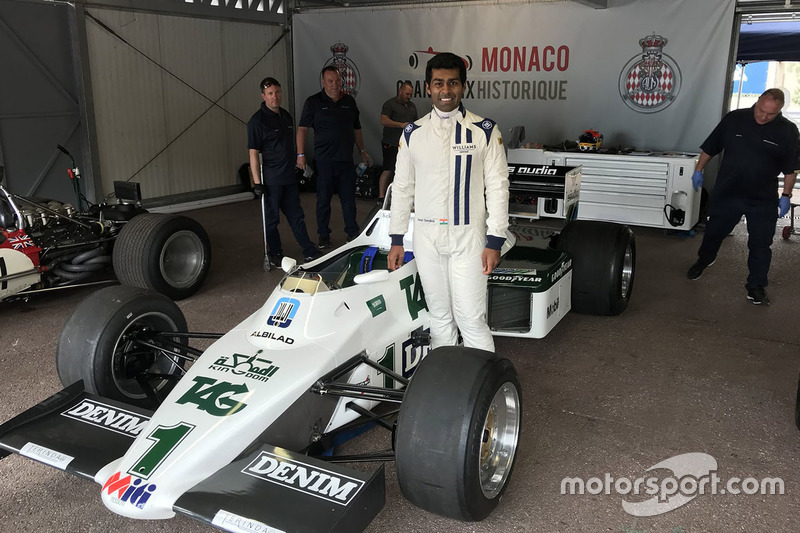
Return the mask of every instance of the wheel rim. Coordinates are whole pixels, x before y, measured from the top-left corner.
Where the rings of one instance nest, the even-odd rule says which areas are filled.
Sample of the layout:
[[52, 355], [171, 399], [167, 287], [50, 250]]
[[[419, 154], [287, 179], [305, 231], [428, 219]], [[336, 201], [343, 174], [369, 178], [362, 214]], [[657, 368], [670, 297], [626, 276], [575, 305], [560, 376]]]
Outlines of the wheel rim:
[[175, 233], [167, 239], [161, 252], [159, 264], [161, 273], [165, 281], [172, 287], [181, 288], [187, 287], [193, 284], [201, 273], [206, 260], [205, 248], [199, 237], [194, 233], [188, 230], [184, 230]]
[[[157, 374], [175, 374], [182, 373], [183, 369], [156, 349], [143, 346], [131, 339], [133, 333], [145, 331], [178, 331], [177, 325], [168, 315], [158, 312], [152, 312], [143, 314], [130, 321], [115, 343], [112, 361], [112, 378], [116, 389], [126, 397], [135, 400], [141, 400], [148, 397], [135, 377], [146, 372]], [[154, 390], [159, 391], [169, 384], [169, 380], [160, 379], [150, 384]]]
[[481, 439], [479, 466], [481, 489], [485, 497], [491, 499], [497, 496], [505, 485], [510, 473], [518, 443], [520, 424], [520, 413], [519, 394], [515, 385], [507, 381], [496, 392], [490, 405], [484, 424]]
[[631, 288], [634, 267], [633, 260], [633, 252], [632, 247], [628, 244], [625, 251], [622, 267], [620, 289], [620, 295], [622, 299], [627, 299]]

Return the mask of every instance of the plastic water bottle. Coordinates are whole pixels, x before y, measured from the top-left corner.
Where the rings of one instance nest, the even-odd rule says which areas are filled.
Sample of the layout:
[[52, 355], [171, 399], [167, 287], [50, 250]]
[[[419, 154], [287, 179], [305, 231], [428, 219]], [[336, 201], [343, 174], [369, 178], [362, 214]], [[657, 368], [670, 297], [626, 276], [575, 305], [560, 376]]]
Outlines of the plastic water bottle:
[[358, 177], [362, 177], [366, 171], [367, 167], [367, 163], [362, 162], [357, 166], [356, 173]]

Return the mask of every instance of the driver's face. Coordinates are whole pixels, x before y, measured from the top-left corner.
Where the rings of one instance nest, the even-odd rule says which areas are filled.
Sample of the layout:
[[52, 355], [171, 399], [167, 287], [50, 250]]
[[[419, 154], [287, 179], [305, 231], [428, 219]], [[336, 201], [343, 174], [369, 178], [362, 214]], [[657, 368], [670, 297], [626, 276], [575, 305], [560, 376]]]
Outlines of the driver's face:
[[464, 93], [464, 84], [460, 81], [459, 69], [437, 69], [433, 68], [431, 74], [431, 82], [426, 84], [426, 90], [430, 95], [434, 106], [439, 110], [443, 112], [447, 112], [452, 111], [458, 108]]

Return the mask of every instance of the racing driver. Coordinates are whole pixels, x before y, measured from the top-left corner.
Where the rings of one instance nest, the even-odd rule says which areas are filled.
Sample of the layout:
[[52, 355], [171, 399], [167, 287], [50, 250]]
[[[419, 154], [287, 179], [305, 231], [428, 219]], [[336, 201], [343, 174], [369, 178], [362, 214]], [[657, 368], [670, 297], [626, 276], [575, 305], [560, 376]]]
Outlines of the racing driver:
[[463, 60], [453, 53], [440, 53], [429, 60], [426, 69], [426, 89], [432, 100], [433, 107], [430, 113], [405, 127], [400, 139], [395, 178], [392, 190], [390, 232], [392, 243], [388, 258], [390, 271], [399, 268], [404, 258], [403, 237], [407, 231], [412, 206], [415, 212], [413, 248], [430, 315], [431, 348], [457, 344], [459, 329], [465, 346], [494, 352], [494, 342], [485, 317], [488, 276], [498, 264], [508, 225], [508, 167], [499, 127], [491, 120], [482, 118], [466, 110], [461, 103], [466, 81], [466, 68]]

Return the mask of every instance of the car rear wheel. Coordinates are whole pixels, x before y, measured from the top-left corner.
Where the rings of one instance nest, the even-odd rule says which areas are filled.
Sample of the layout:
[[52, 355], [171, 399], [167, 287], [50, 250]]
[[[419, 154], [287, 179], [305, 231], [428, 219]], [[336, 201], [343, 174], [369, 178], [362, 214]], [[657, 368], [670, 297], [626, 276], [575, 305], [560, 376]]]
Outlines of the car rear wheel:
[[195, 220], [182, 216], [147, 213], [135, 217], [123, 227], [114, 245], [113, 262], [115, 273], [122, 284], [158, 291], [175, 300], [187, 298], [197, 291], [205, 278], [210, 266], [211, 254], [210, 241], [203, 227]]
[[599, 315], [618, 315], [626, 309], [633, 291], [636, 257], [636, 250], [634, 234], [628, 226], [609, 222], [587, 221], [573, 221], [568, 223], [557, 237], [555, 243], [557, 249], [568, 252], [573, 258], [572, 270], [573, 274], [571, 296], [572, 310], [580, 313]]
[[406, 498], [418, 507], [443, 516], [466, 521], [482, 520], [494, 510], [508, 485], [519, 440], [522, 412], [520, 390], [517, 374], [510, 361], [485, 351], [460, 347], [441, 347], [429, 353], [415, 373], [405, 394], [398, 418], [395, 439], [395, 455], [399, 485]]
[[[169, 333], [186, 333], [187, 329], [185, 318], [175, 303], [164, 295], [129, 286], [112, 286], [92, 293], [78, 305], [66, 322], [57, 345], [56, 364], [58, 375], [64, 387], [82, 379], [88, 392], [140, 406], [155, 408], [183, 375], [186, 360], [170, 352], [168, 343], [185, 344], [185, 338], [171, 337]], [[172, 351], [182, 354], [179, 348]]]

